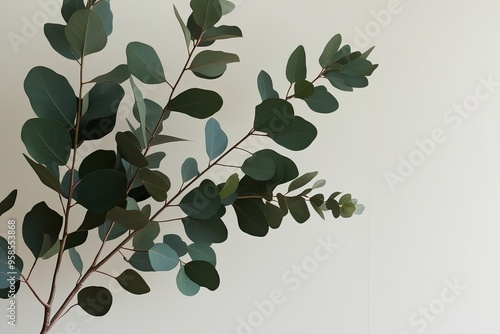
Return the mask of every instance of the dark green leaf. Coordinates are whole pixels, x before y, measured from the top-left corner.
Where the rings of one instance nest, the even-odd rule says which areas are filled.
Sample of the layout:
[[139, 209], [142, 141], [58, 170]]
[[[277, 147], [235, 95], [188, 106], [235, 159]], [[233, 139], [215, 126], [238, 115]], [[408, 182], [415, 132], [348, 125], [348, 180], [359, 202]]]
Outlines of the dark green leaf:
[[0, 202], [0, 216], [2, 215], [13, 207], [15, 203], [17, 196], [17, 189], [12, 191], [11, 191], [7, 197]]
[[228, 231], [223, 221], [217, 216], [214, 216], [208, 219], [198, 219], [189, 217], [182, 219], [185, 231], [190, 240], [196, 243], [220, 243], [226, 240], [228, 235]]
[[156, 271], [167, 271], [171, 270], [176, 267], [179, 262], [179, 256], [171, 247], [164, 243], [158, 243], [148, 250], [148, 253], [152, 268]]
[[160, 227], [158, 222], [154, 222], [150, 222], [135, 235], [133, 239], [133, 246], [135, 250], [140, 251], [146, 251], [150, 249], [154, 245], [154, 241], [158, 236], [160, 232]]
[[53, 210], [49, 208], [45, 202], [41, 202], [37, 204], [25, 215], [22, 227], [23, 238], [25, 243], [36, 258], [43, 256], [59, 239], [59, 234], [62, 227], [63, 217]]
[[187, 252], [187, 245], [181, 238], [181, 237], [175, 234], [167, 234], [169, 235], [164, 235], [163, 239], [163, 243], [167, 244], [168, 245], [173, 249], [175, 250], [179, 257], [183, 256], [188, 253]]
[[263, 101], [267, 99], [274, 98], [279, 98], [279, 93], [274, 90], [273, 85], [272, 79], [268, 73], [263, 70], [261, 70], [258, 76], [257, 82], [259, 91], [261, 98]]
[[327, 78], [334, 87], [340, 90], [345, 91], [353, 91], [353, 88], [349, 86], [346, 84], [347, 76], [337, 71], [329, 71], [324, 74], [325, 78]]
[[107, 214], [106, 220], [111, 222], [115, 222], [130, 230], [139, 230], [145, 227], [149, 223], [149, 219], [141, 211], [135, 210], [127, 210], [123, 208], [117, 207], [112, 208]]
[[147, 160], [141, 152], [138, 142], [133, 140], [133, 136], [131, 132], [118, 132], [115, 137], [117, 144], [117, 148], [119, 153], [122, 158], [134, 165], [138, 167], [145, 167], [149, 164]]
[[238, 199], [233, 204], [237, 217], [239, 226], [242, 231], [248, 234], [255, 236], [263, 237], [268, 233], [269, 229], [269, 225], [267, 221], [265, 206], [261, 199]]
[[368, 50], [361, 54], [359, 58], [362, 59], [367, 59], [370, 54], [371, 54], [375, 47], [375, 46], [372, 47], [368, 49]]
[[128, 193], [129, 197], [130, 197], [139, 202], [143, 201], [151, 197], [146, 188], [144, 185], [140, 185], [131, 189]]
[[132, 42], [127, 45], [126, 51], [128, 68], [131, 74], [138, 78], [142, 82], [148, 84], [158, 84], [166, 82], [165, 76], [162, 64], [155, 50], [149, 45], [139, 42]]
[[84, 3], [83, 0], [63, 0], [61, 12], [63, 17], [66, 22], [68, 22], [71, 17], [77, 10], [84, 9], [86, 8]]
[[[61, 194], [66, 200], [69, 196], [70, 184], [71, 174], [71, 170], [68, 170], [63, 177], [61, 184]], [[77, 185], [76, 184], [79, 180], [79, 174], [77, 170], [74, 170], [73, 177], [73, 185]], [[76, 195], [73, 191], [73, 199], [77, 200]]]
[[291, 192], [300, 188], [304, 186], [316, 177], [318, 173], [317, 171], [313, 171], [315, 172], [310, 172], [303, 175], [291, 182], [288, 188], [288, 192]]
[[92, 82], [98, 83], [105, 82], [122, 83], [129, 79], [130, 77], [130, 73], [128, 69], [128, 66], [124, 64], [120, 64], [122, 65], [119, 65], [109, 72], [105, 74], [99, 76], [93, 79]]
[[288, 214], [288, 207], [286, 201], [286, 200], [283, 194], [279, 193], [278, 192], [277, 197], [278, 203], [281, 210], [284, 216]]
[[148, 253], [146, 252], [135, 252], [130, 258], [128, 262], [129, 262], [131, 266], [138, 270], [145, 272], [153, 272], [154, 270], [151, 265], [151, 264]]
[[105, 31], [107, 36], [108, 36], [112, 33], [113, 29], [113, 14], [111, 10], [109, 0], [104, 0], [106, 1], [100, 1], [96, 3], [95, 4], [92, 8], [93, 11], [97, 13], [100, 17]]
[[84, 56], [101, 51], [107, 45], [107, 36], [102, 23], [100, 15], [88, 9], [81, 9], [74, 13], [69, 20], [65, 30], [65, 35], [70, 44], [80, 55]]
[[87, 239], [88, 235], [88, 231], [74, 231], [76, 232], [69, 233], [64, 248], [64, 250], [71, 249], [79, 246], [85, 243]]
[[166, 135], [156, 135], [150, 142], [151, 146], [161, 145], [162, 144], [169, 143], [173, 142], [186, 141], [185, 139], [175, 137]]
[[[144, 99], [145, 109], [146, 110], [145, 117], [145, 125], [147, 132], [151, 133], [155, 130], [156, 126], [160, 121], [161, 117], [163, 116], [163, 120], [167, 119], [171, 112], [167, 111], [163, 115], [163, 109], [160, 105], [153, 101], [148, 99]], [[139, 122], [141, 122], [138, 105], [136, 103], [133, 108], [133, 112], [135, 119]], [[163, 127], [161, 122], [158, 128], [157, 133], [162, 132]]]
[[299, 223], [303, 223], [309, 219], [310, 217], [310, 213], [306, 203], [305, 199], [299, 196], [295, 196], [297, 197], [286, 198], [287, 205], [293, 218]]
[[312, 110], [319, 113], [329, 113], [333, 112], [337, 110], [339, 106], [337, 99], [331, 94], [327, 91], [326, 87], [322, 86], [314, 87], [314, 94], [304, 99], [304, 100], [311, 109]]
[[274, 176], [276, 171], [276, 167], [273, 160], [263, 155], [255, 155], [255, 154], [245, 160], [241, 168], [241, 169], [245, 174], [254, 179], [260, 181], [266, 181], [272, 179]]
[[167, 109], [173, 111], [183, 113], [195, 118], [204, 119], [211, 116], [220, 110], [223, 104], [223, 100], [219, 94], [215, 92], [207, 90], [192, 88], [181, 93], [171, 100], [168, 104]]
[[183, 212], [187, 214], [190, 217], [196, 219], [208, 219], [214, 216], [218, 211], [221, 205], [221, 200], [217, 188], [213, 182], [206, 179], [200, 186], [195, 188], [183, 197], [179, 205]]
[[132, 77], [130, 77], [130, 81], [132, 88], [135, 101], [135, 105], [133, 106], [137, 109], [139, 116], [140, 130], [141, 130], [143, 146], [146, 146], [147, 141], [146, 122], [146, 112], [147, 114], [146, 106], [142, 93], [138, 87], [136, 85]]
[[306, 56], [304, 47], [302, 46], [297, 47], [291, 55], [287, 63], [286, 71], [286, 75], [287, 79], [290, 83], [294, 83], [300, 80], [305, 80], [307, 75], [306, 60]]
[[341, 44], [342, 40], [341, 35], [337, 34], [327, 43], [327, 44], [322, 54], [319, 59], [319, 61], [320, 65], [324, 68], [326, 68], [334, 62], [334, 57], [337, 53]]
[[188, 246], [188, 252], [192, 260], [196, 260], [205, 261], [213, 265], [214, 266], [216, 266], [216, 255], [214, 251], [210, 246], [209, 244], [203, 243], [194, 243]]
[[321, 210], [321, 207], [324, 203], [324, 197], [322, 194], [318, 194], [313, 196], [310, 198], [310, 203], [313, 208], [318, 214], [322, 219], [326, 219], [325, 218], [322, 208]]
[[183, 182], [186, 182], [190, 180], [199, 174], [197, 161], [193, 158], [187, 158], [182, 165], [181, 169], [182, 179]]
[[204, 50], [196, 55], [190, 65], [189, 69], [196, 75], [200, 76], [204, 78], [218, 78], [226, 71], [228, 62], [229, 63], [239, 62], [239, 58], [236, 54], [223, 52], [221, 51]]
[[108, 211], [127, 198], [126, 194], [127, 180], [126, 175], [113, 170], [98, 170], [89, 173], [79, 182], [75, 189], [79, 204], [80, 204], [92, 212], [99, 213]]
[[77, 294], [78, 304], [84, 311], [93, 316], [103, 316], [108, 313], [111, 307], [113, 300], [111, 292], [107, 289], [103, 287], [89, 286], [90, 287], [85, 287]]
[[[188, 19], [186, 24], [188, 29], [190, 32], [191, 40], [194, 41], [198, 40], [201, 36], [202, 32], [203, 32], [201, 27], [196, 23], [193, 17], [193, 14], [191, 14]], [[207, 46], [209, 45], [205, 45], [205, 43], [200, 43], [199, 47], [200, 46]]]
[[219, 0], [191, 0], [190, 6], [193, 11], [193, 17], [198, 26], [199, 26], [204, 30], [215, 25], [222, 17], [222, 8], [221, 4]]
[[284, 214], [281, 208], [274, 205], [268, 202], [265, 205], [265, 213], [267, 220], [268, 223], [271, 228], [275, 229], [279, 228], [283, 219], [284, 215]]
[[106, 150], [98, 150], [93, 152], [85, 158], [82, 162], [80, 166], [79, 173], [79, 177], [82, 178], [91, 172], [98, 170], [105, 169], [114, 169], [116, 162], [116, 154], [114, 151]]
[[231, 38], [242, 37], [242, 33], [240, 29], [236, 26], [229, 26], [223, 25], [218, 27], [212, 27], [206, 30], [203, 34], [201, 40], [202, 42], [217, 41], [215, 40], [227, 39]]
[[354, 88], [363, 88], [369, 85], [368, 80], [366, 77], [362, 76], [349, 75], [346, 77], [345, 84], [348, 86]]
[[156, 201], [165, 201], [167, 198], [167, 192], [170, 188], [170, 182], [165, 175], [158, 171], [152, 171], [143, 167], [139, 172], [138, 179], [142, 181], [148, 192]]
[[140, 295], [145, 294], [150, 292], [150, 288], [141, 276], [135, 271], [131, 269], [126, 269], [123, 273], [119, 275], [116, 279], [121, 286], [127, 291], [133, 294]]
[[210, 160], [213, 160], [222, 154], [226, 150], [228, 143], [228, 137], [221, 128], [219, 122], [213, 118], [210, 118], [207, 122], [205, 128], [205, 133], [206, 151], [208, 156]]
[[79, 273], [80, 274], [82, 274], [83, 270], [83, 262], [80, 255], [76, 249], [75, 248], [71, 248], [70, 250], [69, 248], [69, 253], [70, 259], [72, 263], [75, 268]]
[[326, 204], [326, 208], [329, 210], [331, 210], [334, 217], [334, 218], [338, 218], [340, 215], [340, 206], [337, 200], [335, 200], [336, 194], [333, 194], [327, 199]]
[[317, 130], [313, 124], [298, 116], [296, 116], [293, 121], [291, 125], [287, 129], [280, 133], [272, 133], [268, 136], [278, 144], [288, 149], [296, 151], [305, 149], [313, 142], [317, 135]]
[[179, 271], [176, 277], [176, 283], [178, 288], [181, 293], [187, 296], [192, 296], [196, 295], [199, 291], [201, 286], [195, 283], [186, 275], [184, 265], [181, 264], [179, 270]]
[[191, 34], [189, 30], [184, 22], [180, 16], [176, 7], [173, 5], [175, 15], [180, 25], [183, 32], [183, 34], [185, 38], [185, 42], [188, 49], [189, 49], [191, 38]]
[[290, 127], [294, 119], [294, 110], [292, 105], [286, 100], [274, 98], [265, 99], [260, 105], [256, 106], [254, 124], [254, 130], [260, 131], [271, 134], [284, 132], [288, 127]]
[[310, 82], [306, 80], [300, 80], [295, 83], [294, 88], [294, 95], [296, 98], [305, 99], [309, 97], [314, 94], [315, 90], [315, 89], [314, 85]]
[[99, 237], [103, 242], [105, 238], [107, 242], [116, 239], [129, 231], [127, 228], [119, 224], [110, 222], [111, 221], [104, 221], [106, 222], [98, 227], [98, 233]]
[[46, 67], [38, 66], [29, 71], [24, 81], [24, 89], [32, 107], [36, 115], [41, 118], [49, 118], [57, 121], [67, 128], [73, 128], [77, 111], [77, 99], [72, 88], [67, 79], [63, 76]]
[[88, 108], [83, 117], [81, 122], [87, 122], [93, 119], [99, 119], [108, 116], [115, 115], [118, 109], [120, 102], [125, 94], [123, 89], [117, 82], [104, 81], [106, 82], [100, 82], [93, 86], [88, 95], [89, 101]]
[[220, 278], [217, 271], [213, 265], [207, 262], [203, 261], [191, 261], [185, 265], [185, 271], [187, 276], [194, 282], [199, 285], [207, 288], [212, 291], [216, 290], [220, 284]]
[[55, 51], [64, 57], [73, 60], [78, 60], [80, 57], [79, 53], [74, 49], [72, 47], [66, 37], [65, 32], [65, 26], [60, 24], [46, 23], [44, 26], [44, 33], [47, 39]]
[[365, 76], [372, 72], [372, 63], [369, 61], [365, 59], [358, 58], [350, 62], [343, 66], [340, 70], [340, 72], [349, 76], [350, 75], [361, 76]]

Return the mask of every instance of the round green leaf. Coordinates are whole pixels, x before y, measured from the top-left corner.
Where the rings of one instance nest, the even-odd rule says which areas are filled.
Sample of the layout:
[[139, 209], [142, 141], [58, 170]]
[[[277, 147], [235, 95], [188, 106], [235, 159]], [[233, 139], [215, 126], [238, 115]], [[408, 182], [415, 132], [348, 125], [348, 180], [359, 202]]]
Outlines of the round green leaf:
[[167, 200], [167, 192], [170, 188], [170, 181], [165, 175], [158, 171], [152, 171], [146, 168], [142, 168], [139, 172], [138, 179], [142, 181], [148, 192], [155, 200], [160, 202]]
[[295, 83], [294, 88], [294, 94], [296, 98], [305, 99], [309, 97], [314, 94], [315, 89], [314, 85], [310, 82], [306, 80], [300, 80]]
[[278, 207], [268, 202], [265, 205], [265, 213], [267, 220], [268, 223], [271, 228], [276, 229], [280, 227], [282, 221], [284, 216], [283, 212], [280, 207]]
[[126, 51], [128, 68], [131, 74], [138, 78], [142, 82], [148, 84], [158, 84], [166, 82], [165, 76], [162, 64], [159, 57], [153, 47], [140, 42], [132, 42], [127, 45]]
[[164, 243], [160, 243], [155, 245], [148, 250], [148, 254], [149, 258], [152, 268], [156, 271], [167, 271], [171, 270], [176, 267], [179, 262], [179, 257], [177, 253], [171, 247]]
[[154, 245], [154, 241], [160, 232], [160, 227], [158, 222], [151, 221], [135, 235], [133, 239], [133, 246], [135, 250], [140, 251], [146, 251], [150, 249]]
[[280, 133], [270, 133], [269, 136], [272, 139], [278, 144], [288, 149], [295, 151], [302, 150], [306, 148], [313, 142], [317, 135], [317, 130], [314, 125], [302, 118], [296, 115], [291, 125], [287, 129]]
[[309, 209], [308, 208], [305, 199], [299, 196], [295, 196], [297, 197], [286, 198], [287, 205], [293, 218], [299, 223], [303, 223], [309, 219], [310, 217]]
[[107, 36], [108, 36], [112, 33], [113, 29], [113, 14], [111, 10], [109, 0], [105, 1], [100, 1], [96, 3], [92, 6], [92, 10], [97, 13], [100, 17], [105, 31]]
[[274, 176], [276, 171], [276, 167], [273, 160], [263, 155], [253, 155], [246, 159], [242, 165], [241, 169], [245, 174], [254, 179], [260, 181], [266, 181], [272, 179]]
[[216, 256], [215, 252], [210, 246], [210, 244], [202, 243], [194, 243], [188, 246], [188, 252], [192, 260], [197, 260], [204, 261], [208, 262], [214, 266], [216, 266]]
[[186, 274], [191, 280], [199, 285], [207, 288], [212, 291], [216, 290], [220, 284], [220, 279], [219, 275], [217, 271], [213, 265], [205, 261], [191, 261], [185, 265], [185, 270]]
[[78, 305], [85, 311], [89, 314], [93, 316], [103, 316], [108, 313], [112, 305], [113, 300], [111, 292], [107, 289], [103, 287], [91, 286], [90, 287], [86, 287], [81, 290], [80, 291], [77, 296], [78, 301]]
[[42, 183], [48, 187], [59, 193], [61, 191], [61, 187], [59, 182], [57, 178], [44, 166], [40, 164], [38, 164], [25, 155], [23, 153], [23, 155], [35, 172], [39, 178]]
[[350, 62], [343, 66], [340, 70], [340, 72], [347, 75], [364, 76], [371, 74], [373, 64], [369, 61], [365, 59], [359, 58]]
[[168, 155], [164, 152], [156, 152], [152, 154], [151, 154], [146, 157], [146, 159], [148, 162], [148, 168], [160, 168], [161, 161]]
[[221, 199], [225, 199], [232, 195], [237, 191], [239, 182], [239, 177], [237, 173], [233, 173], [227, 180], [224, 185], [222, 189], [220, 190], [219, 195]]
[[219, 94], [215, 92], [207, 90], [192, 88], [181, 93], [171, 100], [168, 104], [167, 109], [173, 111], [180, 112], [195, 118], [204, 119], [211, 116], [220, 110], [223, 104], [223, 100]]
[[213, 160], [222, 154], [226, 150], [228, 143], [228, 137], [221, 128], [217, 120], [210, 118], [207, 122], [205, 128], [205, 133], [206, 151], [208, 156], [210, 160]]
[[22, 140], [25, 145], [28, 152], [33, 158], [36, 161], [45, 165], [50, 165], [54, 164], [59, 165], [65, 165], [69, 158], [72, 147], [71, 138], [65, 127], [60, 123], [52, 119], [44, 118], [39, 118], [26, 121], [22, 128], [21, 135]]
[[145, 227], [149, 223], [149, 219], [141, 211], [135, 210], [128, 210], [118, 207], [113, 207], [107, 214], [106, 220], [111, 222], [115, 222], [130, 230], [139, 230]]
[[147, 160], [141, 152], [140, 147], [131, 132], [118, 132], [115, 137], [116, 142], [118, 151], [121, 157], [132, 164], [138, 167], [145, 167], [149, 164]]
[[176, 277], [176, 283], [178, 288], [181, 293], [187, 296], [192, 296], [196, 295], [199, 291], [201, 286], [195, 283], [186, 275], [184, 265], [180, 265], [178, 273]]
[[187, 217], [182, 220], [183, 225], [186, 233], [190, 240], [196, 243], [220, 243], [226, 240], [228, 235], [228, 231], [224, 223], [219, 216], [214, 216], [207, 219], [199, 219]]
[[77, 11], [71, 16], [65, 29], [65, 35], [70, 44], [80, 55], [84, 56], [101, 51], [107, 45], [107, 36], [103, 26], [102, 20], [98, 14], [88, 9], [82, 9]]
[[324, 68], [326, 68], [334, 62], [334, 58], [333, 58], [338, 51], [342, 41], [341, 35], [337, 34], [336, 35], [332, 37], [325, 47], [323, 52], [319, 59], [319, 61], [320, 65]]
[[264, 132], [269, 134], [274, 133], [280, 133], [284, 131], [289, 127], [290, 127], [294, 119], [294, 110], [292, 105], [286, 100], [274, 98], [270, 98], [265, 100], [260, 104], [256, 106], [255, 112], [254, 127], [255, 130]]
[[121, 286], [127, 291], [133, 294], [140, 295], [148, 293], [151, 291], [149, 286], [139, 274], [135, 271], [131, 269], [126, 269], [123, 273], [119, 275], [116, 279]]
[[127, 196], [126, 191], [127, 183], [127, 179], [125, 175], [113, 170], [97, 170], [92, 172], [91, 172], [81, 179], [75, 189], [76, 196], [79, 204], [91, 211], [98, 213], [109, 211], [119, 203], [125, 200]]
[[155, 271], [151, 265], [150, 259], [149, 258], [149, 254], [146, 252], [141, 252], [136, 252], [130, 257], [129, 261], [128, 261], [131, 266], [138, 270], [145, 272], [151, 272]]
[[83, 9], [87, 8], [86, 7], [83, 0], [63, 0], [61, 12], [63, 17], [66, 22], [68, 22], [73, 14], [78, 10]]
[[98, 235], [102, 242], [105, 238], [108, 233], [108, 235], [105, 241], [110, 241], [116, 239], [129, 231], [127, 228], [119, 224], [111, 222], [112, 221], [105, 221], [103, 224], [98, 227]]

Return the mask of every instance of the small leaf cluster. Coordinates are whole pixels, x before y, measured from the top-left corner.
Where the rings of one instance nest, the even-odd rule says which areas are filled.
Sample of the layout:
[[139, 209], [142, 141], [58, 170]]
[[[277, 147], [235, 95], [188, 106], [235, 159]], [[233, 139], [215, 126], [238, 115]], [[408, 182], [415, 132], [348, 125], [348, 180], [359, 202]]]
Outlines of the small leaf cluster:
[[[258, 74], [257, 85], [262, 101], [254, 108], [254, 120], [248, 133], [232, 147], [220, 123], [213, 116], [223, 107], [223, 98], [215, 91], [194, 87], [179, 92], [179, 84], [185, 73], [191, 73], [196, 79], [211, 80], [221, 77], [231, 63], [240, 62], [236, 54], [214, 49], [218, 41], [243, 36], [238, 26], [217, 25], [222, 17], [234, 10], [234, 4], [226, 0], [190, 0], [190, 16], [185, 21], [174, 5], [173, 11], [182, 31], [187, 51], [186, 63], [176, 81], [168, 81], [161, 58], [152, 46], [134, 40], [126, 46], [126, 62], [91, 80], [84, 80], [84, 67], [88, 61], [87, 56], [103, 50], [113, 30], [113, 16], [109, 1], [64, 0], [61, 12], [66, 24], [45, 24], [44, 33], [55, 52], [77, 64], [80, 70], [80, 81], [76, 92], [64, 75], [40, 65], [29, 71], [24, 82], [25, 91], [36, 117], [27, 120], [21, 129], [21, 138], [26, 148], [25, 159], [43, 184], [56, 194], [61, 203], [61, 212], [54, 210], [41, 200], [25, 215], [22, 226], [22, 238], [35, 259], [27, 275], [22, 275], [23, 261], [15, 254], [16, 290], [21, 280], [27, 282], [39, 259], [57, 258], [54, 282], [63, 256], [68, 256], [79, 275], [73, 295], [81, 308], [93, 316], [104, 316], [110, 309], [114, 298], [106, 287], [84, 285], [91, 274], [98, 273], [112, 277], [128, 292], [139, 295], [150, 292], [150, 288], [139, 272], [156, 272], [177, 270], [176, 284], [183, 295], [194, 296], [202, 287], [214, 291], [220, 284], [214, 245], [226, 241], [228, 237], [226, 211], [234, 210], [239, 228], [249, 235], [263, 237], [272, 229], [278, 229], [288, 214], [299, 223], [309, 221], [311, 209], [324, 219], [328, 211], [336, 218], [361, 214], [364, 208], [351, 194], [338, 192], [328, 195], [316, 192], [327, 183], [324, 179], [315, 180], [317, 172], [301, 173], [293, 160], [271, 148], [250, 152], [241, 146], [251, 136], [269, 137], [271, 143], [293, 151], [305, 150], [317, 137], [317, 128], [303, 116], [297, 116], [293, 102], [300, 99], [315, 113], [328, 114], [338, 110], [339, 102], [319, 81], [326, 80], [335, 88], [346, 91], [367, 86], [370, 74], [377, 68], [367, 59], [372, 49], [364, 53], [352, 52], [348, 45], [341, 46], [341, 35], [334, 36], [327, 44], [319, 59], [320, 69], [316, 77], [308, 80], [305, 49], [300, 45], [289, 57], [284, 73], [289, 85], [287, 93], [281, 96], [275, 89], [271, 76], [263, 70]], [[181, 113], [188, 119], [205, 122], [205, 157], [189, 157], [178, 167], [182, 184], [179, 190], [172, 189], [171, 178], [160, 170], [168, 147], [187, 140], [164, 131], [164, 122], [169, 122], [171, 113]], [[127, 131], [115, 131], [118, 108], [125, 95], [122, 85], [128, 81], [135, 101]], [[77, 161], [82, 143], [100, 140], [114, 133], [115, 149], [97, 149]], [[103, 242], [92, 263], [84, 263], [78, 251], [93, 233]], [[159, 85], [167, 90], [169, 98], [164, 106], [143, 96], [139, 83], [146, 85]], [[131, 267], [115, 277], [100, 268], [118, 252]], [[10, 269], [8, 241], [0, 237], [0, 275], [6, 275]], [[213, 168], [231, 169], [225, 182], [218, 184], [204, 176]], [[239, 166], [223, 165], [224, 159], [235, 150], [245, 151], [248, 155]], [[161, 224], [182, 223], [185, 234], [162, 234]], [[14, 190], [0, 205], [0, 215], [13, 207], [17, 194]], [[43, 326], [47, 331], [69, 305], [70, 298]], [[77, 205], [85, 210], [84, 219], [75, 223], [70, 212]], [[173, 219], [161, 218], [167, 209], [177, 209], [183, 214]], [[118, 243], [111, 252], [103, 257], [104, 245], [114, 240]], [[0, 298], [6, 298], [9, 287], [0, 285]], [[44, 308], [51, 310], [53, 299], [52, 293]]]

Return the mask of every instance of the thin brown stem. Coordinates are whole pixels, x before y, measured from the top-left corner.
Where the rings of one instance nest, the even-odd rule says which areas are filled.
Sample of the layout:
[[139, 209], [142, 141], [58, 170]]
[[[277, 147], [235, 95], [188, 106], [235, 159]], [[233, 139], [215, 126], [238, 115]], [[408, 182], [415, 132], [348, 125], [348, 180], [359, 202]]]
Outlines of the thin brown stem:
[[34, 289], [32, 285], [29, 283], [28, 279], [21, 275], [22, 281], [22, 282], [26, 284], [28, 288], [29, 288], [37, 300], [45, 307], [49, 306], [42, 300], [42, 299], [39, 295]]

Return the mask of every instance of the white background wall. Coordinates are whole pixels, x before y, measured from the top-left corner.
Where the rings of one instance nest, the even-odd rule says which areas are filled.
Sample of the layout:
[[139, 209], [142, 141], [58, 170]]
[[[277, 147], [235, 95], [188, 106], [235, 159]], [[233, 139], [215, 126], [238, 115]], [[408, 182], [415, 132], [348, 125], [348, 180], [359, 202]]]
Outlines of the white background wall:
[[[283, 74], [287, 58], [299, 43], [305, 45], [311, 76], [317, 69], [317, 59], [329, 38], [339, 31], [346, 42], [361, 50], [377, 45], [371, 59], [381, 65], [370, 80], [370, 87], [350, 93], [335, 93], [342, 107], [333, 115], [313, 115], [320, 134], [310, 150], [289, 155], [297, 160], [302, 171], [318, 170], [328, 181], [325, 192], [350, 191], [368, 207], [363, 215], [349, 220], [313, 219], [301, 226], [288, 219], [282, 228], [260, 240], [240, 233], [229, 213], [230, 237], [226, 243], [216, 246], [222, 286], [215, 292], [204, 291], [194, 298], [183, 297], [175, 286], [175, 272], [145, 275], [154, 292], [140, 297], [117, 291], [113, 308], [104, 318], [94, 319], [73, 309], [54, 329], [54, 333], [98, 333], [113, 332], [234, 334], [309, 333], [387, 334], [444, 333], [495, 333], [499, 327], [500, 231], [497, 214], [500, 159], [498, 158], [500, 89], [499, 1], [488, 0], [469, 1], [389, 0], [328, 1], [238, 0], [238, 8], [222, 22], [242, 27], [244, 39], [218, 42], [215, 47], [241, 55], [241, 63], [231, 65], [221, 80], [206, 82], [189, 75], [183, 85], [215, 88], [225, 98], [225, 107], [217, 116], [233, 143], [251, 126], [254, 105], [260, 103], [255, 82], [259, 70], [264, 69], [274, 78], [277, 89], [284, 94], [288, 86]], [[11, 1], [1, 14], [0, 32], [2, 77], [0, 124], [1, 196], [18, 187], [20, 194], [15, 208], [0, 219], [16, 218], [19, 222], [35, 203], [43, 200], [56, 207], [56, 198], [41, 185], [20, 154], [25, 151], [19, 135], [22, 124], [33, 115], [21, 85], [26, 74], [33, 66], [46, 65], [74, 80], [77, 74], [76, 65], [56, 55], [40, 31], [23, 32], [23, 24], [50, 17], [50, 22], [61, 22], [60, 14], [52, 15], [39, 4], [52, 1]], [[87, 77], [103, 73], [125, 60], [125, 45], [136, 39], [155, 46], [171, 79], [176, 76], [186, 54], [182, 37], [172, 12], [172, 0], [112, 1], [116, 27], [105, 51], [88, 58]], [[168, 132], [194, 139], [184, 146], [170, 145], [164, 169], [174, 179], [179, 173], [179, 164], [187, 155], [204, 159], [202, 123], [175, 116], [170, 119], [186, 123], [165, 126]], [[0, 322], [1, 333], [38, 333], [43, 311], [24, 285], [18, 297], [18, 328], [7, 327], [5, 317]], [[311, 265], [315, 248], [330, 237], [339, 247], [303, 279], [290, 271], [294, 265]], [[32, 276], [45, 294], [51, 266], [48, 262]], [[263, 316], [256, 305], [281, 292], [281, 302]], [[69, 289], [76, 275], [67, 260], [59, 290]], [[144, 94], [164, 103], [166, 91], [159, 87]], [[118, 275], [126, 266], [119, 258], [105, 269]], [[90, 284], [101, 284], [120, 291], [107, 277], [95, 277]], [[13, 47], [7, 36], [22, 35], [26, 43]], [[174, 1], [182, 15], [188, 15], [188, 1]], [[28, 250], [20, 249], [26, 264], [32, 263]], [[387, 182], [387, 175], [399, 175], [396, 183]], [[100, 148], [113, 144], [112, 139], [96, 145]], [[308, 112], [304, 105], [296, 104], [299, 112]], [[0, 233], [5, 234], [7, 224], [1, 224]], [[252, 143], [254, 149], [264, 147], [262, 143]], [[128, 107], [123, 105], [120, 112], [127, 113]]]

